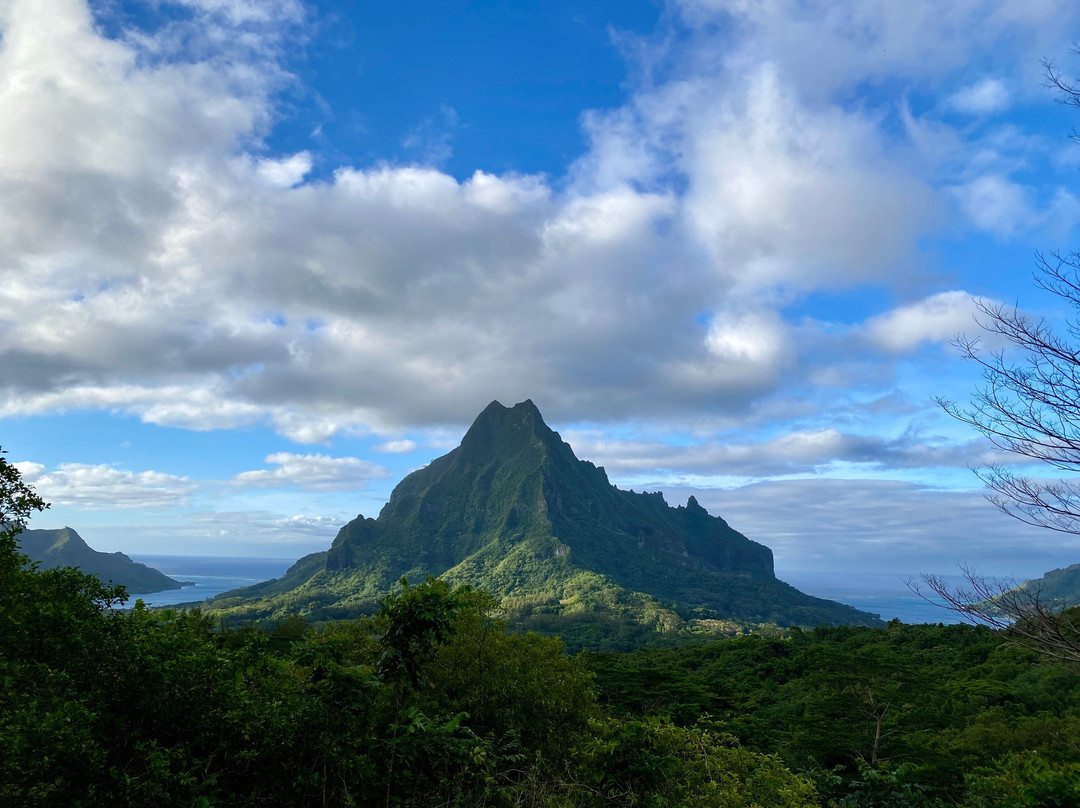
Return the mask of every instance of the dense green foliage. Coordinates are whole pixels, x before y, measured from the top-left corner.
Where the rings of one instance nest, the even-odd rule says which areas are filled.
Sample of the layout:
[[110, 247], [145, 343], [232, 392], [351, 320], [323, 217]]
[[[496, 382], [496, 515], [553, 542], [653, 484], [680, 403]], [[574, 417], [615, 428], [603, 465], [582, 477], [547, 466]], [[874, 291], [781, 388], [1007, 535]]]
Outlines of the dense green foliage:
[[15, 537], [32, 511], [47, 507], [0, 456], [0, 794], [3, 806], [460, 806], [747, 806], [767, 804], [797, 808], [815, 805], [813, 783], [786, 770], [775, 758], [750, 751], [705, 728], [681, 728], [668, 722], [613, 719], [599, 710], [582, 658], [568, 657], [557, 639], [509, 634], [493, 616], [491, 596], [433, 579], [412, 588], [403, 579], [374, 617], [311, 628], [298, 616], [281, 621], [269, 633], [246, 626], [231, 632], [197, 611], [117, 610], [127, 593], [71, 568], [39, 570], [17, 551]]
[[1080, 675], [1071, 667], [1042, 663], [1034, 653], [1002, 641], [1001, 635], [979, 626], [908, 626], [893, 620], [886, 628], [836, 627], [793, 632], [786, 638], [745, 637], [696, 647], [587, 655], [603, 703], [623, 716], [667, 715], [679, 725], [692, 726], [706, 713], [748, 749], [776, 755], [793, 770], [813, 773], [822, 796], [840, 805], [905, 806], [963, 805], [967, 806], [1080, 805]]
[[389, 596], [375, 617], [311, 627], [298, 617], [281, 621], [271, 630], [223, 630], [202, 613], [109, 609], [123, 593], [70, 569], [39, 572], [8, 564], [0, 604], [0, 805], [131, 805], [632, 806], [756, 806], [894, 808], [1073, 806], [1080, 797], [1080, 680], [1074, 671], [1040, 663], [988, 631], [963, 626], [820, 629], [779, 639], [749, 637], [678, 649], [568, 656], [557, 639], [506, 633], [487, 594], [433, 580]]
[[0, 804], [15, 806], [189, 805], [536, 806], [815, 806], [813, 783], [788, 771], [777, 759], [739, 747], [733, 739], [700, 727], [681, 728], [668, 722], [609, 719], [598, 707], [581, 659], [566, 656], [559, 640], [510, 634], [490, 614], [490, 597], [432, 580], [389, 597], [375, 618], [330, 624], [314, 631], [298, 619], [284, 621], [273, 631], [218, 631], [208, 617], [196, 612], [111, 611], [120, 592], [72, 569], [39, 572], [15, 567], [0, 603]]
[[39, 570], [16, 551], [15, 533], [41, 502], [0, 456], [0, 761], [0, 805], [9, 806], [530, 806], [550, 808], [947, 808], [1058, 808], [1080, 805], [1080, 677], [1075, 669], [1045, 663], [986, 629], [961, 626], [828, 627], [625, 654], [565, 654], [561, 640], [507, 632], [491, 594], [433, 579], [412, 588], [403, 580], [372, 617], [313, 626], [294, 615], [266, 630], [246, 624], [232, 630], [199, 611], [118, 610], [127, 593], [71, 568]]
[[135, 562], [121, 552], [109, 553], [101, 552], [91, 549], [73, 528], [65, 527], [51, 530], [24, 530], [18, 537], [19, 549], [42, 569], [75, 567], [104, 581], [125, 587], [129, 592], [150, 593], [181, 588], [181, 583], [146, 565]]
[[569, 446], [547, 426], [531, 401], [506, 408], [494, 401], [477, 419], [458, 448], [403, 479], [376, 520], [360, 517], [343, 527], [330, 550], [303, 558], [281, 579], [226, 593], [208, 607], [246, 619], [280, 618], [294, 612], [316, 621], [370, 613], [401, 576], [419, 580], [431, 574], [455, 584], [470, 584], [503, 597], [507, 618], [515, 628], [563, 636], [571, 646], [630, 648], [659, 639], [707, 634], [733, 635], [765, 623], [811, 627], [820, 623], [876, 624], [874, 617], [848, 606], [808, 596], [774, 578], [771, 552], [707, 513], [692, 497], [685, 507], [669, 508], [662, 495], [623, 491], [611, 485], [603, 469], [576, 458]]

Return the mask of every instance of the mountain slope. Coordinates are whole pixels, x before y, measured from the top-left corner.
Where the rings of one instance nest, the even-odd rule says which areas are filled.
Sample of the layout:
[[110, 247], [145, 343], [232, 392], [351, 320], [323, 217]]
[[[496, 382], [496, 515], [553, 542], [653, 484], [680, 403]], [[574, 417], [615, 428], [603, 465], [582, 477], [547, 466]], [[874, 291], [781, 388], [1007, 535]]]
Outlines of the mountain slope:
[[1059, 610], [1080, 605], [1080, 564], [1074, 564], [1067, 567], [1050, 571], [1038, 579], [1026, 580], [1021, 584], [1021, 588], [1033, 594], [1037, 594], [1040, 602], [1047, 607], [1055, 610]]
[[25, 530], [17, 536], [22, 552], [38, 563], [44, 569], [63, 567], [78, 567], [82, 572], [95, 575], [103, 581], [125, 586], [129, 593], [145, 594], [181, 588], [181, 583], [146, 565], [133, 561], [122, 552], [104, 553], [91, 549], [73, 528], [66, 527], [52, 530]]
[[569, 445], [550, 429], [530, 400], [508, 409], [495, 401], [481, 413], [456, 449], [408, 476], [397, 486], [377, 519], [359, 517], [342, 528], [329, 551], [302, 558], [282, 579], [227, 593], [215, 600], [211, 607], [250, 617], [277, 616], [295, 610], [319, 619], [372, 609], [403, 575], [416, 581], [430, 574], [488, 589], [503, 598], [525, 626], [541, 627], [550, 615], [604, 614], [661, 628], [684, 625], [695, 617], [784, 624], [875, 623], [875, 617], [843, 605], [808, 596], [774, 578], [771, 550], [750, 540], [704, 510], [692, 496], [686, 506], [670, 508], [659, 493], [636, 493], [612, 487], [603, 469], [575, 457]]

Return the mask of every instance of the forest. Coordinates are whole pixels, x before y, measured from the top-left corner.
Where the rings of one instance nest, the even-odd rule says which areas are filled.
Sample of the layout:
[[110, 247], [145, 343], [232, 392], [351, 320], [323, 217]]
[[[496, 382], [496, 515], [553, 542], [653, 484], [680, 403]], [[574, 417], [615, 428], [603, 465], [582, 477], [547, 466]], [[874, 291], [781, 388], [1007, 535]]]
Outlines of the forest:
[[139, 602], [124, 610], [125, 592], [70, 568], [38, 571], [15, 551], [18, 508], [7, 511], [0, 555], [0, 804], [15, 806], [324, 806], [832, 806], [1001, 808], [1080, 805], [1080, 681], [1074, 668], [1044, 660], [984, 627], [901, 625], [790, 630], [784, 638], [752, 636], [677, 648], [568, 655], [559, 639], [508, 632], [491, 595], [433, 579], [398, 589], [373, 617], [311, 626], [298, 617], [280, 620], [268, 629], [225, 625], [197, 611], [150, 611]]

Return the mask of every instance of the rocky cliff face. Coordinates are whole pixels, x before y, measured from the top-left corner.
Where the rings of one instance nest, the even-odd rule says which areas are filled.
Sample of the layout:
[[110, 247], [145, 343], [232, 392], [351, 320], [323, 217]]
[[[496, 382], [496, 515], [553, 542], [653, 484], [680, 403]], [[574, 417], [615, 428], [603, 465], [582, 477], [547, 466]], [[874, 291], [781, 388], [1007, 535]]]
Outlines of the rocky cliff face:
[[406, 477], [395, 489], [376, 520], [360, 516], [342, 528], [329, 551], [301, 561], [283, 580], [226, 594], [217, 605], [240, 606], [262, 599], [269, 609], [277, 598], [317, 611], [348, 604], [373, 606], [403, 575], [415, 580], [430, 574], [488, 589], [503, 597], [548, 599], [556, 611], [571, 602], [593, 603], [597, 591], [613, 591], [670, 603], [741, 619], [802, 624], [825, 622], [871, 622], [873, 617], [844, 606], [804, 595], [774, 578], [771, 552], [705, 511], [692, 497], [685, 506], [671, 508], [660, 493], [636, 493], [611, 486], [604, 469], [577, 458], [568, 444], [549, 428], [531, 400], [507, 408], [494, 401], [481, 413], [456, 449]]

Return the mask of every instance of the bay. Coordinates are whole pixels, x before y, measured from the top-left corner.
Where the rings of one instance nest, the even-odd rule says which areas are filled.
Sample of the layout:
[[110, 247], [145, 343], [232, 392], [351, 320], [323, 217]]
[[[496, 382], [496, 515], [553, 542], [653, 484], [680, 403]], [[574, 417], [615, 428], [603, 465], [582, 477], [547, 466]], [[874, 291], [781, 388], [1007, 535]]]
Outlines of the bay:
[[154, 568], [178, 581], [189, 581], [193, 584], [176, 590], [144, 594], [132, 592], [128, 605], [133, 605], [136, 599], [141, 598], [147, 606], [162, 607], [181, 603], [200, 602], [229, 590], [281, 577], [296, 559], [159, 555], [130, 555], [132, 559]]

